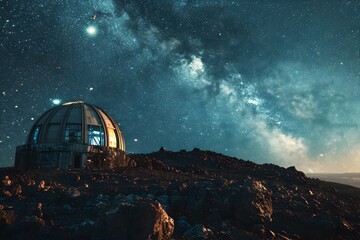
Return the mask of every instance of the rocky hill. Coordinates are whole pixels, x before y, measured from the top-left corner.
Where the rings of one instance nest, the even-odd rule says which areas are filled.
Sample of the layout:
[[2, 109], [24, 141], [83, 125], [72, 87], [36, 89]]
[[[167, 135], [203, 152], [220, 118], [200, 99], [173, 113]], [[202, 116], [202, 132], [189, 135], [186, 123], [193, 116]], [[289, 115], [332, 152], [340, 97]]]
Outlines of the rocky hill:
[[189, 151], [171, 152], [162, 149], [150, 154], [135, 154], [129, 155], [131, 167], [114, 170], [89, 170], [73, 171], [41, 170], [26, 172], [18, 172], [10, 168], [0, 169], [0, 239], [360, 239], [360, 189], [344, 185], [324, 182], [317, 179], [310, 179], [293, 167], [285, 169], [271, 164], [258, 165], [252, 162], [229, 157], [213, 152], [196, 149]]

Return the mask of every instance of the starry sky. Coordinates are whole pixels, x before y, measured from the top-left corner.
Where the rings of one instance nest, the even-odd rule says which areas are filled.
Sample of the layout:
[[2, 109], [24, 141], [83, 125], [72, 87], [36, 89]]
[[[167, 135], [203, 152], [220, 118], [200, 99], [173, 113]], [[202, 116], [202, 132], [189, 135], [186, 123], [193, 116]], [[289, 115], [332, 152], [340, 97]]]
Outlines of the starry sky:
[[125, 136], [128, 152], [153, 152], [163, 146], [169, 150], [191, 149], [197, 147], [260, 163], [272, 163], [287, 167], [294, 165], [304, 172], [360, 172], [360, 2], [349, 0], [305, 0], [299, 1], [277, 0], [272, 1], [260, 0], [215, 1], [205, 0], [160, 0], [154, 1], [96, 0], [80, 1], [60, 0], [44, 1], [0, 0], [0, 166], [13, 165], [16, 146], [23, 144], [34, 121], [46, 110], [59, 103], [53, 100], [59, 99], [61, 103], [80, 100], [97, 105], [111, 114], [120, 124]]

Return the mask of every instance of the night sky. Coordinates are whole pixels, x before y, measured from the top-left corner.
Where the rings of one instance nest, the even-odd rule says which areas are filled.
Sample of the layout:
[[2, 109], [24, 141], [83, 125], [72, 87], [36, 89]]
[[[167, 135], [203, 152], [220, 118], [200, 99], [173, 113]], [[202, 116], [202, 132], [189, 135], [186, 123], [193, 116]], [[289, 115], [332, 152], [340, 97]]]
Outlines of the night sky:
[[56, 0], [48, 1], [0, 0], [0, 166], [13, 165], [16, 146], [23, 144], [34, 121], [46, 110], [55, 105], [57, 98], [64, 102], [81, 100], [99, 106], [111, 114], [120, 124], [125, 136], [128, 152], [144, 153], [158, 150], [162, 146], [169, 150], [192, 149], [197, 147], [260, 163], [274, 163], [285, 167], [295, 165], [298, 169], [308, 172], [360, 172], [360, 2], [347, 0], [301, 1], [278, 0], [270, 1], [239, 0], [235, 1], [165, 0], [149, 1], [102, 0], [84, 1]]

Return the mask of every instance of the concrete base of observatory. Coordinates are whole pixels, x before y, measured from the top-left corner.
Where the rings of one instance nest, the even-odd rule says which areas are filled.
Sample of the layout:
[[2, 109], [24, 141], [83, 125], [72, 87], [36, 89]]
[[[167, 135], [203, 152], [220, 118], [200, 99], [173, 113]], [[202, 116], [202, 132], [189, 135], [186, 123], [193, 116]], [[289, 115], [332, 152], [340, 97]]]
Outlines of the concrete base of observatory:
[[84, 144], [68, 144], [64, 143], [62, 144], [34, 144], [18, 146], [16, 150], [15, 163], [15, 168], [20, 170], [39, 169], [59, 169], [63, 170], [76, 169], [111, 169], [121, 167], [126, 167], [128, 163], [125, 152], [119, 149], [105, 146], [96, 146]]

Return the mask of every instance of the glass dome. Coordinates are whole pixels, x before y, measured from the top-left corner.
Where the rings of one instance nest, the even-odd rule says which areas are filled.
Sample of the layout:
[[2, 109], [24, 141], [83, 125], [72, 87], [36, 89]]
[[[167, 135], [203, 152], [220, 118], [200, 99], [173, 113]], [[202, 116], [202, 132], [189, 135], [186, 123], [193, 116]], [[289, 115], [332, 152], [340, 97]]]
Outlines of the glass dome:
[[15, 163], [15, 167], [20, 170], [29, 169], [49, 168], [64, 169], [79, 169], [83, 168], [92, 169], [111, 169], [119, 167], [126, 167], [128, 163], [125, 150], [125, 143], [123, 135], [118, 124], [107, 112], [96, 106], [79, 101], [66, 103], [59, 106], [52, 108], [39, 117], [31, 129], [25, 145], [18, 146], [16, 150]]
[[125, 144], [122, 132], [114, 119], [102, 109], [93, 105], [87, 104], [81, 101], [77, 102], [69, 102], [53, 108], [44, 113], [34, 124], [27, 140], [27, 144], [60, 143], [76, 143], [117, 148], [125, 152]]

